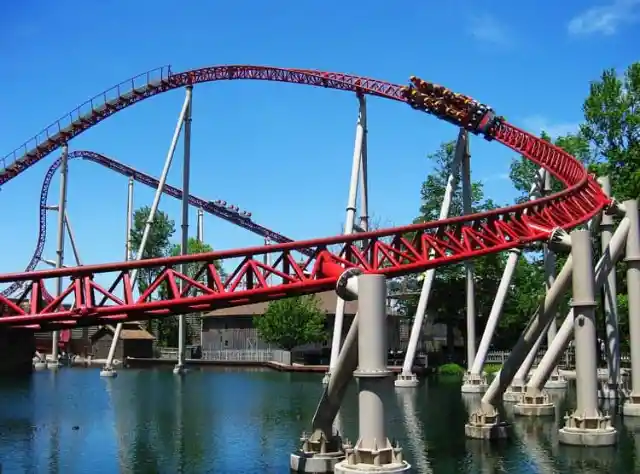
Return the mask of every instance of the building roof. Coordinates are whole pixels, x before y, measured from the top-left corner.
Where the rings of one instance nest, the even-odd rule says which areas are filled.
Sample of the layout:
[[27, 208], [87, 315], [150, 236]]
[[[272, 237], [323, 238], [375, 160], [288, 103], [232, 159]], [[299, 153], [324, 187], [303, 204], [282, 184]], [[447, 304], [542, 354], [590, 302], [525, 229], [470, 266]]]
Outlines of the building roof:
[[[144, 329], [137, 323], [125, 323], [120, 334], [120, 340], [153, 340], [156, 338], [150, 333]], [[112, 334], [116, 331], [114, 325], [107, 325], [94, 334], [91, 338], [93, 340], [101, 338], [104, 333], [108, 332]]]
[[[269, 302], [260, 302], [251, 304], [226, 308], [203, 313], [202, 317], [251, 316], [264, 314], [268, 308]], [[335, 314], [337, 296], [334, 291], [326, 291], [315, 295], [319, 301], [319, 308], [326, 313], [331, 315]], [[358, 305], [357, 301], [346, 301], [344, 315], [355, 315], [358, 309]]]

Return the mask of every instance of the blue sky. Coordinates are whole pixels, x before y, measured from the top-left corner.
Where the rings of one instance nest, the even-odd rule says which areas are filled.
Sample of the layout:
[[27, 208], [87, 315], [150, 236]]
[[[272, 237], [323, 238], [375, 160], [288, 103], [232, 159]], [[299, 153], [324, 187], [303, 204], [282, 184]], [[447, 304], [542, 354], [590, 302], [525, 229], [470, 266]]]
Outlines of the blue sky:
[[[472, 96], [491, 105], [514, 124], [536, 133], [543, 128], [556, 135], [576, 129], [590, 80], [596, 79], [604, 67], [622, 69], [638, 58], [640, 0], [618, 0], [509, 3], [460, 1], [397, 3], [372, 0], [366, 3], [238, 0], [233, 2], [197, 1], [188, 6], [166, 1], [100, 2], [61, 0], [54, 2], [8, 2], [0, 8], [0, 128], [0, 154], [4, 155], [85, 100], [136, 74], [169, 63], [177, 71], [225, 63], [270, 65], [347, 72], [405, 84], [412, 73]], [[223, 199], [253, 213], [255, 221], [293, 238], [311, 238], [339, 233], [343, 222], [354, 138], [357, 102], [353, 95], [286, 84], [233, 82], [200, 85], [194, 89], [192, 155], [192, 192], [208, 199]], [[430, 170], [425, 155], [456, 136], [456, 129], [401, 105], [372, 98], [369, 102], [370, 213], [384, 225], [409, 223], [418, 211], [420, 185]], [[127, 179], [79, 159], [70, 164], [68, 210], [85, 264], [112, 261], [123, 258]], [[159, 177], [184, 94], [180, 89], [143, 102], [112, 117], [69, 143], [71, 150], [92, 149]], [[30, 259], [37, 237], [39, 195], [42, 180], [57, 152], [4, 186], [0, 193], [4, 225], [0, 238], [3, 255], [0, 272], [21, 271]], [[506, 177], [512, 152], [474, 137], [471, 146], [474, 179], [485, 181], [487, 194], [499, 202], [510, 202], [514, 192]], [[205, 239], [218, 250], [259, 244], [260, 238], [208, 215], [205, 222]], [[49, 215], [50, 233], [44, 257], [55, 259], [55, 215]], [[168, 182], [181, 186], [181, 144]], [[179, 202], [166, 197], [160, 206], [179, 223]], [[135, 206], [150, 204], [153, 192], [136, 185]], [[48, 203], [57, 203], [57, 178]], [[195, 234], [195, 209], [191, 228]], [[66, 260], [73, 259], [68, 246]]]

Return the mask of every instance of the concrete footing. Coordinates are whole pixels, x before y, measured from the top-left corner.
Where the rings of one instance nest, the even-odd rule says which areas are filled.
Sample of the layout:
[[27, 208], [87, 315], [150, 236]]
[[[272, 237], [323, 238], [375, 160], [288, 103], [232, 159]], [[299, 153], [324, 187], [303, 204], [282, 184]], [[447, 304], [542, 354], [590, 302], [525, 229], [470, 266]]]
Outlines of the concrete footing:
[[409, 388], [418, 387], [419, 383], [419, 380], [416, 375], [412, 373], [410, 374], [403, 374], [399, 374], [394, 382], [395, 387], [400, 387]]
[[488, 387], [487, 380], [485, 376], [481, 374], [466, 373], [463, 379], [463, 383], [461, 387], [461, 393], [485, 393]]
[[337, 435], [328, 439], [323, 433], [318, 431], [310, 435], [303, 433], [300, 439], [301, 445], [300, 449], [290, 455], [290, 466], [291, 472], [300, 473], [334, 473], [336, 464], [345, 458], [345, 454], [342, 448], [342, 443], [341, 438]]
[[544, 389], [551, 390], [563, 390], [568, 387], [568, 383], [567, 379], [563, 376], [562, 377], [557, 370], [551, 374], [544, 386]]
[[503, 395], [503, 401], [506, 402], [516, 403], [520, 402], [526, 390], [526, 385], [518, 383], [517, 384], [513, 384], [509, 386], [506, 390]]
[[465, 434], [467, 438], [486, 440], [496, 440], [509, 438], [512, 434], [512, 425], [506, 422], [500, 420], [497, 412], [493, 406], [489, 408], [481, 408], [472, 412], [470, 416], [469, 421], [465, 426]]
[[46, 362], [46, 365], [47, 369], [54, 370], [56, 370], [60, 368], [61, 367], [61, 363], [58, 361], [50, 360]]
[[547, 392], [543, 390], [544, 391], [534, 391], [526, 392], [522, 397], [520, 402], [514, 405], [514, 414], [520, 416], [527, 416], [531, 417], [540, 416], [555, 416], [555, 406], [551, 401]]
[[601, 414], [595, 417], [581, 417], [574, 413], [565, 417], [565, 426], [559, 430], [558, 440], [562, 444], [577, 446], [592, 447], [602, 447], [615, 445], [617, 441], [617, 430], [612, 426], [610, 416]]
[[106, 377], [110, 378], [117, 377], [117, 372], [114, 368], [110, 368], [104, 367], [100, 372], [100, 377]]
[[34, 370], [39, 371], [45, 370], [47, 367], [47, 363], [43, 361], [39, 360], [34, 362], [33, 365]]
[[187, 373], [188, 371], [187, 367], [184, 365], [177, 364], [173, 369], [173, 374], [179, 375], [183, 375]]
[[405, 473], [410, 472], [412, 466], [403, 460], [403, 450], [398, 445], [392, 446], [388, 439], [379, 447], [374, 445], [373, 449], [364, 449], [360, 444], [360, 440], [355, 446], [351, 446], [348, 441], [344, 444], [345, 459], [336, 464], [334, 470], [335, 474], [364, 473], [375, 473], [386, 474]]

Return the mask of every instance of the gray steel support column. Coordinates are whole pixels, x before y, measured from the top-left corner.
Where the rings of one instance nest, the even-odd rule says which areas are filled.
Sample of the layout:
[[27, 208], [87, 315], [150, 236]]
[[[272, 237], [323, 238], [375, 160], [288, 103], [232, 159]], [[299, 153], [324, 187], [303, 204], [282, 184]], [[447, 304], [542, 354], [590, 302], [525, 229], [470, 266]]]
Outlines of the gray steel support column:
[[[470, 372], [476, 353], [476, 314], [475, 301], [474, 278], [474, 264], [470, 259], [464, 262], [466, 275], [466, 318], [467, 340], [467, 367]], [[469, 140], [468, 135], [465, 141], [465, 150], [462, 162], [462, 186], [463, 212], [466, 216], [472, 214], [472, 193], [471, 170], [469, 147]]]
[[627, 262], [627, 279], [631, 360], [631, 392], [623, 408], [624, 416], [640, 416], [640, 220], [637, 200], [629, 200], [624, 202], [626, 215], [630, 220], [630, 227], [627, 239], [625, 262]]
[[126, 224], [125, 252], [125, 261], [129, 261], [133, 258], [132, 253], [132, 247], [131, 234], [133, 226], [133, 203], [134, 183], [134, 179], [130, 176], [128, 184]]
[[[617, 295], [617, 287], [615, 265], [607, 277], [602, 293], [603, 305], [605, 318], [606, 352], [608, 375], [608, 380], [599, 393], [602, 398], [613, 399], [618, 399], [620, 379], [620, 342], [618, 320]], [[614, 230], [614, 217], [604, 210], [600, 225], [602, 254], [606, 256]], [[611, 182], [609, 177], [605, 176], [597, 179], [606, 195], [611, 197]]]
[[[62, 268], [64, 264], [65, 232], [66, 220], [65, 222], [67, 199], [68, 165], [68, 146], [66, 143], [62, 149], [60, 172], [60, 188], [58, 206], [58, 217], [56, 263], [56, 268]], [[59, 367], [59, 331], [55, 330], [52, 334], [52, 356], [48, 367], [55, 369]], [[56, 293], [59, 297], [62, 293], [63, 278], [59, 277], [56, 283]]]
[[[398, 387], [414, 387], [418, 386], [418, 380], [412, 370], [425, 317], [432, 284], [435, 278], [436, 267], [426, 271], [413, 322], [402, 371], [394, 383]], [[461, 128], [458, 135], [453, 162], [451, 166], [451, 173], [448, 178], [439, 216], [440, 221], [448, 217], [453, 195], [457, 186], [458, 180], [459, 170], [466, 148], [466, 142], [468, 138], [467, 131]], [[434, 255], [431, 251], [430, 258]]]
[[[333, 425], [348, 385], [358, 364], [358, 339], [359, 315], [356, 313], [344, 342], [344, 348], [340, 351], [336, 368], [328, 379], [312, 420], [312, 432], [309, 434], [304, 431], [300, 439], [301, 443], [300, 449], [290, 455], [290, 467], [293, 472], [318, 473], [332, 473], [337, 462], [344, 458], [343, 444], [339, 433], [334, 434]], [[358, 296], [358, 275], [362, 273], [359, 269], [350, 269], [345, 271], [339, 280], [336, 291], [341, 298], [348, 300], [355, 300]]]
[[354, 375], [358, 380], [359, 420], [359, 439], [353, 448], [346, 443], [345, 449], [346, 459], [335, 466], [335, 473], [368, 472], [407, 472], [411, 466], [402, 459], [402, 449], [397, 446], [393, 446], [387, 437], [385, 409], [383, 398], [385, 379], [392, 374], [387, 367], [386, 281], [383, 275], [368, 274], [360, 276], [358, 281], [359, 299], [359, 310], [361, 322], [358, 339], [358, 368]]
[[[186, 96], [176, 126], [169, 149], [167, 154], [154, 198], [143, 232], [140, 245], [137, 251], [136, 260], [142, 260], [144, 252], [155, 216], [161, 199], [171, 165], [186, 113], [191, 101], [191, 89], [187, 88]], [[113, 360], [123, 326], [123, 322], [119, 322], [116, 326], [110, 348], [105, 365], [99, 375], [105, 377], [115, 377], [117, 374], [113, 367]], [[138, 270], [134, 269], [131, 273], [130, 279], [132, 287], [135, 288], [138, 274]]]
[[616, 431], [611, 425], [609, 417], [602, 415], [598, 408], [598, 397], [596, 339], [595, 311], [596, 307], [591, 234], [589, 230], [574, 230], [571, 234], [572, 249], [571, 250], [574, 263], [572, 287], [573, 291], [572, 308], [575, 316], [574, 333], [576, 352], [576, 368], [577, 402], [575, 412], [565, 418], [565, 426], [559, 430], [559, 442], [565, 444], [591, 446], [608, 446], [616, 443]]
[[[183, 123], [184, 131], [183, 146], [184, 144], [183, 161], [182, 203], [181, 230], [181, 255], [187, 255], [189, 252], [188, 246], [189, 238], [189, 203], [190, 187], [191, 131], [192, 114], [193, 90], [192, 86], [187, 86], [187, 94], [191, 94], [191, 99], [188, 104]], [[187, 333], [187, 322], [185, 314], [179, 314], [178, 359], [177, 364], [173, 370], [174, 374], [182, 374], [186, 372], [185, 359], [185, 348]], [[186, 274], [188, 268], [188, 264], [181, 264], [181, 273]], [[181, 279], [179, 285], [181, 293], [186, 283]]]
[[[559, 329], [556, 336], [532, 375], [528, 383], [528, 389], [540, 391], [545, 385], [551, 374], [566, 350], [573, 334], [574, 323], [575, 319], [573, 310], [570, 310]], [[630, 219], [624, 218], [620, 223], [613, 236], [607, 249], [597, 263], [595, 267], [595, 279], [596, 291], [600, 290], [603, 286], [607, 276], [621, 257], [624, 250], [625, 243], [630, 226]]]
[[198, 242], [203, 243], [204, 241], [204, 212], [202, 208], [199, 208], [197, 214], [197, 234], [196, 239], [197, 237]]
[[[366, 101], [364, 95], [358, 95], [359, 105], [359, 112], [356, 127], [356, 131], [349, 190], [345, 221], [344, 234], [347, 235], [352, 233], [354, 228], [360, 172], [362, 156], [362, 150], [365, 133], [366, 121]], [[336, 366], [340, 350], [342, 336], [345, 301], [338, 296], [336, 304], [329, 368], [328, 372], [324, 378], [323, 383], [327, 384], [331, 374]]]

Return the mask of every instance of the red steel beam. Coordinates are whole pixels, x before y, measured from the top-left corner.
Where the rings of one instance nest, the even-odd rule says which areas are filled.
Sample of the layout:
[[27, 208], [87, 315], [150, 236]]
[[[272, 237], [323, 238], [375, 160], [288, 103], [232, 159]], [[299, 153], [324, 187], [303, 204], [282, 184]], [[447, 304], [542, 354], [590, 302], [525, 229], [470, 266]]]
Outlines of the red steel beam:
[[[439, 86], [417, 82], [419, 90], [408, 92], [408, 88], [368, 78], [316, 71], [284, 69], [255, 66], [221, 66], [174, 74], [121, 95], [116, 99], [92, 109], [91, 113], [75, 121], [35, 149], [16, 159], [20, 164], [9, 171], [0, 172], [0, 183], [16, 175], [73, 137], [117, 111], [143, 99], [174, 88], [201, 82], [235, 79], [254, 79], [298, 83], [363, 93], [406, 102], [413, 107], [478, 132], [507, 146], [547, 170], [567, 186], [565, 190], [538, 200], [479, 214], [452, 218], [446, 220], [358, 234], [195, 255], [1, 275], [0, 283], [24, 281], [29, 286], [20, 299], [22, 306], [0, 297], [7, 309], [0, 325], [38, 329], [87, 325], [126, 320], [137, 320], [173, 314], [207, 310], [323, 291], [333, 287], [344, 268], [359, 267], [365, 271], [393, 277], [461, 261], [547, 239], [554, 228], [568, 229], [585, 222], [611, 202], [577, 159], [560, 149], [499, 119], [494, 121], [492, 111], [485, 107], [482, 118], [474, 113], [481, 104]], [[161, 271], [147, 291], [135, 298], [128, 273], [134, 268], [159, 267]], [[48, 303], [41, 298], [44, 281], [60, 277], [72, 277], [72, 282], [61, 296]], [[223, 282], [214, 262], [240, 258], [240, 262]], [[193, 279], [179, 273], [178, 268], [182, 262], [197, 262], [201, 269]], [[95, 274], [115, 273], [112, 286], [104, 288], [94, 282]], [[162, 286], [165, 290], [162, 299], [151, 301], [151, 295]], [[331, 245], [340, 245], [340, 250], [333, 255], [326, 249]], [[261, 257], [271, 253], [272, 265], [265, 265]], [[476, 128], [469, 127], [470, 117], [476, 120]], [[182, 292], [178, 289], [180, 279], [186, 283]], [[72, 309], [62, 308], [62, 301], [71, 305]], [[492, 116], [491, 127], [487, 126], [487, 116]]]

